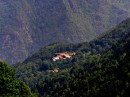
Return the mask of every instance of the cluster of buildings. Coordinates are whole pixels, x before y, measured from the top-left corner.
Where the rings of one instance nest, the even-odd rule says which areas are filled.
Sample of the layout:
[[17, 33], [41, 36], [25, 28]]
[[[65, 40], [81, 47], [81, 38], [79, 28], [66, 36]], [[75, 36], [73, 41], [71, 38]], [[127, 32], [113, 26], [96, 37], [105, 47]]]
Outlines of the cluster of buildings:
[[77, 54], [75, 53], [68, 53], [65, 52], [61, 53], [57, 53], [57, 55], [51, 59], [54, 61], [58, 61], [57, 60], [70, 58], [75, 55]]

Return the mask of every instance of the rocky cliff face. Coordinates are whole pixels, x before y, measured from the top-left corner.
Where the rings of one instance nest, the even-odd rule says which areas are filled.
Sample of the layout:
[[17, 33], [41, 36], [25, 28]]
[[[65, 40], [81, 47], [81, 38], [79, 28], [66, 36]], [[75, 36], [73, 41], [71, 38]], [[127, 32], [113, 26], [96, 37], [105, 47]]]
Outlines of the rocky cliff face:
[[104, 31], [112, 27], [128, 17], [129, 17], [130, 13], [130, 9], [128, 0], [113, 0], [115, 1], [109, 0], [81, 0], [83, 1], [77, 0], [0, 0], [0, 59], [4, 60], [11, 64], [17, 62], [22, 61], [30, 55], [36, 52], [37, 50], [46, 45], [55, 42], [80, 42], [89, 41]]

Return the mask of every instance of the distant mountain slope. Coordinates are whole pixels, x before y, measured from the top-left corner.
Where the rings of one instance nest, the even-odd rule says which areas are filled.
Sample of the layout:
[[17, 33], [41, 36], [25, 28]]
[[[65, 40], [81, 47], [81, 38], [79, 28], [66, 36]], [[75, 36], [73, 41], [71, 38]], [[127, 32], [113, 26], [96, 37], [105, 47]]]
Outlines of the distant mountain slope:
[[109, 28], [110, 28], [117, 24], [121, 21], [125, 19], [130, 16], [129, 4], [128, 0], [122, 1], [124, 0], [104, 0], [106, 1], [98, 0], [81, 0], [83, 1], [75, 0], [41, 0], [7, 0], [9, 1], [4, 0], [0, 0], [0, 46], [1, 44], [0, 51], [0, 59], [2, 59], [6, 61], [11, 64], [20, 61], [22, 61], [30, 55], [31, 55], [37, 51], [42, 47], [51, 43], [56, 42], [82, 42], [89, 41], [93, 39], [98, 35]]
[[[36, 88], [36, 83], [39, 83], [43, 81], [46, 77], [55, 76], [55, 73], [51, 72], [56, 68], [60, 69], [58, 74], [66, 72], [64, 73], [66, 73], [70, 71], [73, 66], [83, 64], [87, 64], [86, 67], [93, 68], [95, 65], [104, 54], [106, 54], [107, 51], [111, 51], [111, 48], [114, 47], [118, 46], [120, 43], [126, 42], [125, 37], [126, 39], [128, 38], [129, 40], [130, 30], [130, 19], [127, 19], [118, 25], [118, 26], [111, 30], [101, 35], [101, 36], [94, 40], [88, 43], [87, 42], [83, 43], [75, 44], [69, 44], [57, 43], [49, 45], [41, 49], [39, 52], [35, 54], [31, 57], [26, 59], [23, 63], [19, 63], [12, 66], [16, 69], [17, 76], [20, 80], [21, 79], [27, 83], [32, 89], [36, 91], [37, 87]], [[61, 52], [75, 52], [76, 54], [75, 56], [70, 59], [55, 61], [57, 62], [53, 62], [52, 59], [55, 55], [55, 53], [59, 53]]]

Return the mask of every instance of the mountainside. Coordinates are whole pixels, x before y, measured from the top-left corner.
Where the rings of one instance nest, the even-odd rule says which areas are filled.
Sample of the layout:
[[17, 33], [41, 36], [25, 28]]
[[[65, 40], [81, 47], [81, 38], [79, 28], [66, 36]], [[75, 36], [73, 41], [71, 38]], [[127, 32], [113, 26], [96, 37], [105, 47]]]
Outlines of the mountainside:
[[[48, 77], [51, 78], [56, 77], [59, 82], [61, 82], [63, 81], [59, 79], [58, 76], [63, 74], [64, 75], [60, 77], [64, 77], [66, 82], [68, 77], [67, 77], [72, 69], [72, 67], [75, 67], [76, 70], [78, 69], [87, 68], [85, 69], [89, 70], [93, 69], [98, 63], [99, 65], [101, 64], [105, 65], [105, 62], [107, 63], [108, 61], [113, 60], [115, 62], [112, 58], [107, 55], [109, 55], [116, 54], [113, 56], [117, 55], [116, 58], [122, 58], [123, 55], [120, 50], [119, 51], [119, 55], [116, 49], [116, 48], [119, 49], [121, 49], [127, 46], [123, 46], [128, 42], [129, 44], [130, 28], [130, 19], [127, 19], [111, 30], [102, 34], [101, 36], [88, 43], [87, 42], [76, 44], [67, 44], [57, 43], [49, 45], [43, 48], [37, 53], [35, 54], [31, 57], [27, 59], [22, 63], [19, 63], [12, 66], [15, 68], [17, 75], [18, 78], [21, 79], [28, 84], [31, 88], [33, 90], [36, 92], [40, 93], [40, 95], [43, 95], [46, 90], [50, 91], [48, 87], [55, 84], [50, 84], [51, 82], [47, 83], [45, 82], [47, 84], [47, 88], [46, 86], [44, 87], [45, 84], [41, 82], [47, 81], [48, 82]], [[69, 59], [55, 61], [55, 63], [52, 59], [55, 55], [56, 53], [60, 53], [62, 52], [66, 52], [70, 53], [74, 52], [77, 54], [76, 55]], [[58, 73], [55, 73], [55, 69], [58, 69]], [[52, 83], [58, 82], [52, 79]], [[104, 67], [105, 71], [107, 68], [108, 67]], [[77, 74], [78, 71], [73, 72]], [[119, 44], [119, 48], [117, 48], [118, 46]], [[102, 60], [106, 60], [103, 62]], [[78, 78], [75, 79], [79, 80]], [[129, 48], [130, 47], [126, 48], [129, 49]], [[114, 49], [115, 51], [115, 52], [113, 51]], [[111, 66], [113, 64], [112, 62]], [[100, 71], [99, 69], [98, 73]], [[51, 87], [55, 88], [52, 86], [51, 86]], [[80, 75], [75, 75], [78, 76]], [[43, 85], [40, 84], [42, 83]]]
[[37, 51], [42, 47], [48, 44], [55, 42], [82, 42], [89, 41], [91, 40], [102, 32], [112, 27], [120, 22], [130, 16], [130, 13], [129, 0], [124, 0], [126, 1], [120, 0], [109, 0], [104, 1], [100, 0], [81, 0], [83, 1], [75, 0], [41, 0], [7, 0], [9, 1], [4, 0], [0, 0], [0, 46], [1, 44], [0, 51], [0, 59], [2, 59], [6, 61], [11, 64], [17, 62], [22, 61]]
[[130, 95], [129, 91], [130, 87], [130, 42], [130, 34], [128, 34], [125, 38], [103, 54], [101, 56], [98, 60], [95, 58], [91, 58], [91, 61], [93, 62], [83, 63], [82, 64], [82, 60], [79, 65], [72, 68], [69, 73], [63, 73], [53, 77], [46, 79], [42, 82], [37, 84], [37, 88], [39, 93], [40, 93], [39, 97], [47, 97], [45, 96], [52, 97], [50, 96], [57, 97], [63, 97], [61, 96], [68, 97], [75, 97], [79, 96], [84, 97], [108, 97], [106, 96], [113, 97], [130, 97], [127, 95]]

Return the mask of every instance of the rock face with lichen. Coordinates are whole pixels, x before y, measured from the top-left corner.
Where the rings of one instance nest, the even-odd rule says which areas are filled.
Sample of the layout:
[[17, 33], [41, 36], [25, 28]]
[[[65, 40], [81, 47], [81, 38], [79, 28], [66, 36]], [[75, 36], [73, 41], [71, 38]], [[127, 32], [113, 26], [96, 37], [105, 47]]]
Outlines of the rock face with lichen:
[[51, 43], [56, 42], [80, 42], [89, 41], [104, 31], [114, 26], [123, 20], [130, 16], [130, 4], [129, 0], [74, 0], [0, 0], [0, 59], [6, 61], [10, 64], [22, 61], [28, 57], [30, 55], [34, 53], [42, 47]]

